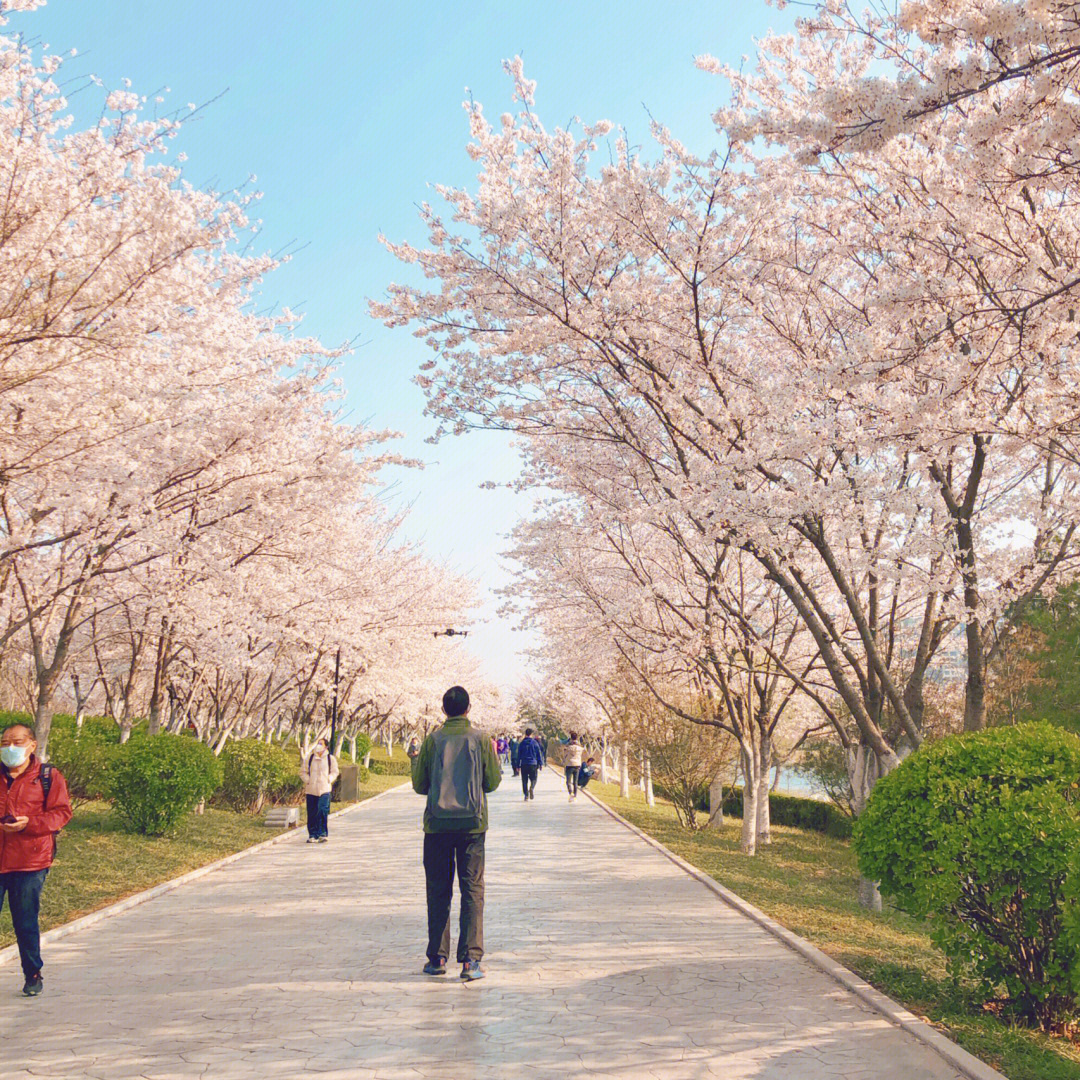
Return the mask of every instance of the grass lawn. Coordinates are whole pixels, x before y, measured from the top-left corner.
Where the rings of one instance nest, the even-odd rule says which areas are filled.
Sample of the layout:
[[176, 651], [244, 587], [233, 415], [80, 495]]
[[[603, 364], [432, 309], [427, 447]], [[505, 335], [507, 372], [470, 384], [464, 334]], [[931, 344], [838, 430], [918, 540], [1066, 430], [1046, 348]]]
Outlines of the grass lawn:
[[942, 956], [931, 944], [924, 924], [892, 909], [876, 915], [860, 907], [856, 897], [857, 864], [849, 843], [809, 831], [774, 826], [772, 844], [752, 859], [739, 852], [740, 821], [736, 818], [722, 830], [686, 831], [679, 826], [673, 807], [660, 801], [650, 810], [641, 792], [633, 790], [629, 800], [620, 799], [617, 785], [592, 783], [588, 790], [667, 847], [793, 931], [808, 940], [916, 1014], [927, 1019], [970, 1052], [1003, 1072], [1011, 1080], [1080, 1080], [1080, 1044], [1008, 1026], [971, 999], [947, 977]]
[[[277, 831], [267, 828], [258, 817], [209, 808], [201, 815], [189, 814], [174, 836], [154, 838], [124, 832], [115, 819], [107, 803], [90, 802], [78, 807], [72, 821], [61, 835], [57, 859], [49, 875], [42, 899], [41, 925], [44, 931], [272, 837]], [[361, 787], [361, 801], [404, 782], [405, 776], [372, 775]], [[14, 943], [15, 939], [6, 903], [0, 918], [0, 948]]]

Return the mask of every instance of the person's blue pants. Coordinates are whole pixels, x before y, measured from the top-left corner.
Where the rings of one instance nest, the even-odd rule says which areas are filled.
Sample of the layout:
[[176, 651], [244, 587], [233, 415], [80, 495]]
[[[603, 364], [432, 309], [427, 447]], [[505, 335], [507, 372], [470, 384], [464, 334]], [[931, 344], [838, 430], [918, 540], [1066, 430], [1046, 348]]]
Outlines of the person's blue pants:
[[24, 974], [28, 979], [41, 970], [43, 965], [40, 949], [39, 913], [41, 896], [48, 869], [32, 871], [15, 871], [0, 873], [0, 911], [6, 894]]
[[310, 794], [306, 796], [307, 810], [307, 826], [310, 838], [328, 837], [328, 820], [331, 798], [330, 793], [317, 796]]

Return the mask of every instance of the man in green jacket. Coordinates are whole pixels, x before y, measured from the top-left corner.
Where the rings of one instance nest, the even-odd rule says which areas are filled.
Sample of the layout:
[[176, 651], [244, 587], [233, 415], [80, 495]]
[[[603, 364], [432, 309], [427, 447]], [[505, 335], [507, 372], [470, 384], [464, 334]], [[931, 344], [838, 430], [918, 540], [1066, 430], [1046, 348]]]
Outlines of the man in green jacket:
[[450, 942], [450, 920], [455, 863], [461, 895], [460, 923], [457, 958], [462, 965], [461, 979], [469, 981], [485, 977], [480, 963], [483, 951], [484, 857], [488, 815], [486, 793], [496, 790], [501, 779], [501, 770], [489, 737], [472, 727], [468, 719], [470, 703], [466, 689], [455, 685], [443, 695], [444, 725], [425, 739], [412, 764], [412, 782], [415, 792], [428, 796], [423, 819], [428, 916], [428, 961], [423, 970], [428, 975], [445, 975]]

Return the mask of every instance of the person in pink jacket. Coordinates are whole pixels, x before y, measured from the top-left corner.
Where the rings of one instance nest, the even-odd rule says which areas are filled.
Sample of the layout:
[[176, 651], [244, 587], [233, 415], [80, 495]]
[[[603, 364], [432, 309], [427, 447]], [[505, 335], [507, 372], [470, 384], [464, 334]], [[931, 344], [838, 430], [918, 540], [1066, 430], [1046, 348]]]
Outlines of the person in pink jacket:
[[72, 812], [66, 783], [60, 771], [40, 761], [36, 754], [37, 744], [33, 731], [25, 725], [17, 724], [7, 727], [0, 737], [0, 910], [7, 899], [16, 936], [25, 981], [23, 994], [36, 997], [43, 989], [39, 920], [40, 900], [45, 880], [54, 857], [56, 834], [71, 820]]

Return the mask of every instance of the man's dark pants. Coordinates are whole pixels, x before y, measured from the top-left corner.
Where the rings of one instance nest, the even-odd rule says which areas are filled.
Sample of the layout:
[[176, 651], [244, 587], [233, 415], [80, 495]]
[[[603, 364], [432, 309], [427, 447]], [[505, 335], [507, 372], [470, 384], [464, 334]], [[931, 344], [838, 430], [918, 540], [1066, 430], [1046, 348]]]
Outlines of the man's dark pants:
[[455, 863], [461, 895], [457, 961], [463, 963], [467, 960], [481, 960], [483, 953], [483, 932], [485, 833], [451, 832], [425, 833], [423, 857], [427, 886], [428, 926], [428, 959], [435, 963], [448, 958], [450, 943], [450, 923]]
[[48, 869], [32, 871], [16, 871], [0, 873], [0, 911], [6, 895], [17, 940], [24, 975], [29, 979], [43, 967], [40, 951], [39, 913], [41, 895]]
[[569, 794], [573, 796], [577, 794], [578, 778], [578, 767], [572, 766], [565, 766], [564, 770], [566, 786]]
[[307, 826], [310, 838], [328, 837], [328, 819], [331, 797], [330, 792], [318, 796], [310, 794], [306, 796], [307, 812]]
[[526, 797], [530, 796], [535, 788], [539, 766], [535, 764], [528, 764], [522, 763], [520, 766], [523, 792]]

